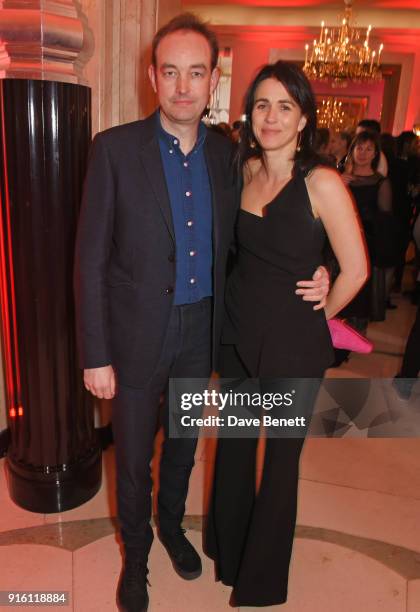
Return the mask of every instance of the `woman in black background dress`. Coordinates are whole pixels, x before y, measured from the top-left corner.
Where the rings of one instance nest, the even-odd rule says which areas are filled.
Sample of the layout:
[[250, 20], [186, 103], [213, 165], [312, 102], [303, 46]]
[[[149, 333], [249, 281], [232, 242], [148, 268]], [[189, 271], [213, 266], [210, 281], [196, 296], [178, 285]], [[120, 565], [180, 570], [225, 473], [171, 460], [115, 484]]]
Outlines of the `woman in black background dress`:
[[341, 177], [348, 186], [354, 198], [364, 230], [370, 261], [375, 268], [373, 277], [375, 281], [381, 280], [382, 292], [378, 292], [377, 286], [373, 295], [372, 277], [355, 298], [340, 314], [349, 320], [350, 324], [361, 332], [365, 333], [369, 320], [385, 320], [386, 293], [385, 286], [385, 274], [386, 268], [390, 268], [396, 260], [396, 253], [400, 239], [398, 235], [398, 221], [392, 214], [392, 193], [390, 179], [383, 176], [377, 170], [381, 152], [379, 138], [374, 132], [362, 131], [356, 135], [350, 146], [348, 156], [348, 167]]
[[[247, 118], [242, 135], [239, 156], [243, 185], [237, 230], [238, 252], [228, 283], [226, 298], [227, 317], [222, 340], [221, 377], [259, 377], [264, 389], [274, 389], [278, 378], [321, 378], [334, 357], [326, 319], [334, 315], [355, 295], [367, 278], [367, 265], [361, 232], [350, 196], [336, 171], [321, 166], [311, 147], [316, 127], [316, 105], [309, 83], [297, 66], [280, 61], [261, 70], [248, 90], [245, 110]], [[262, 479], [257, 495], [255, 489], [255, 470], [257, 438], [219, 439], [215, 468], [214, 484], [206, 535], [207, 552], [215, 560], [218, 578], [224, 583], [233, 586], [233, 603], [239, 606], [265, 606], [286, 602], [289, 564], [295, 524], [299, 458], [304, 439], [290, 438], [267, 438]], [[295, 284], [299, 278], [310, 278], [322, 259], [326, 232], [342, 269], [327, 299], [325, 310], [301, 299]], [[303, 383], [299, 387], [312, 407], [315, 394]]]

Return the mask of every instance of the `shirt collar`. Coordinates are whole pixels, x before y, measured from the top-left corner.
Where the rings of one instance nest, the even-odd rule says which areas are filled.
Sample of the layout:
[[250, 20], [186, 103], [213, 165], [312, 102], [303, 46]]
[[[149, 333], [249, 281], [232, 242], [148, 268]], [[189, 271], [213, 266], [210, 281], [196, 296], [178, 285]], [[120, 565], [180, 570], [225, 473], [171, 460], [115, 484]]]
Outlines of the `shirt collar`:
[[[172, 135], [165, 130], [162, 126], [160, 115], [160, 111], [156, 113], [157, 122], [157, 126], [158, 136], [162, 144], [163, 144], [167, 147], [169, 151], [178, 150], [180, 151], [179, 141], [178, 137]], [[207, 129], [204, 123], [201, 120], [198, 127], [198, 133], [196, 142], [193, 148], [188, 155], [190, 155], [199, 150], [203, 145], [206, 138], [207, 133]]]

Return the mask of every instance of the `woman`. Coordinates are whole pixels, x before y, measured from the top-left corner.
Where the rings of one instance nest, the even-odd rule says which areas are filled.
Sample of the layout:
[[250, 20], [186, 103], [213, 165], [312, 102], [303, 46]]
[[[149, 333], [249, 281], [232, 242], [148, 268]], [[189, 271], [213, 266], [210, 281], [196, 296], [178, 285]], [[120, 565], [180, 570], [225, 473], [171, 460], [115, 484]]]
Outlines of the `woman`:
[[[349, 187], [353, 195], [361, 218], [371, 262], [374, 267], [372, 281], [367, 284], [342, 314], [350, 319], [351, 324], [361, 331], [365, 331], [369, 320], [381, 320], [385, 319], [386, 287], [387, 269], [391, 270], [398, 248], [398, 235], [397, 228], [392, 217], [392, 192], [389, 179], [384, 177], [377, 171], [381, 150], [378, 136], [372, 132], [364, 131], [356, 135], [350, 146], [346, 171], [342, 176], [343, 180]], [[391, 281], [391, 272], [388, 272], [388, 285]]]
[[[406, 213], [411, 222], [418, 212], [420, 208], [420, 139], [411, 131], [404, 131], [397, 137], [397, 158], [400, 164], [404, 166], [405, 171], [404, 176], [408, 185], [407, 199], [406, 203], [407, 207]], [[420, 273], [418, 273], [415, 288], [411, 295], [412, 304], [420, 304]], [[403, 269], [405, 262], [405, 256], [397, 270], [396, 277], [396, 285], [401, 284]], [[407, 237], [407, 247], [410, 240], [410, 233]], [[417, 267], [419, 267], [419, 257], [417, 257]]]
[[[228, 284], [226, 299], [227, 318], [223, 338], [221, 376], [226, 377], [260, 377], [264, 389], [276, 387], [275, 379], [312, 377], [319, 380], [332, 360], [332, 349], [326, 318], [332, 317], [354, 296], [366, 279], [367, 267], [362, 236], [350, 196], [336, 171], [317, 166], [317, 158], [311, 148], [316, 128], [316, 105], [309, 83], [301, 70], [291, 64], [280, 61], [262, 68], [248, 90], [245, 110], [246, 118], [238, 154], [243, 180], [240, 211], [237, 229], [238, 252]], [[263, 473], [258, 496], [255, 492], [255, 463], [257, 439], [220, 439], [216, 458], [214, 485], [206, 534], [207, 553], [216, 561], [217, 575], [222, 582], [233, 587], [233, 603], [238, 606], [263, 606], [286, 602], [289, 563], [296, 517], [298, 465], [303, 439], [287, 437], [282, 439], [267, 438]], [[342, 270], [328, 296], [325, 311], [302, 300], [294, 287], [296, 280], [312, 273], [321, 262], [326, 230]], [[301, 386], [305, 397], [309, 394], [313, 403], [313, 385], [306, 388], [304, 380], [296, 383]]]
[[[417, 378], [420, 372], [420, 303], [418, 303], [416, 318], [408, 337], [403, 357], [401, 369], [399, 373], [394, 379], [394, 387], [401, 398], [406, 400], [410, 399], [413, 388], [417, 381]], [[420, 253], [420, 216], [419, 214], [413, 227], [413, 237], [417, 252]]]

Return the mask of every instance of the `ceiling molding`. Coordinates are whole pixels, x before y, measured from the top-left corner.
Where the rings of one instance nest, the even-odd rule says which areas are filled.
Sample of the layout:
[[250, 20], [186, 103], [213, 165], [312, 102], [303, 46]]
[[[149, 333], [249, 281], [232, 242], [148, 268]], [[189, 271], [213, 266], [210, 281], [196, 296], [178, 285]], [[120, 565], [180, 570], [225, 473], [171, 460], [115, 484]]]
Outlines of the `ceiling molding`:
[[[318, 10], [325, 7], [333, 8], [337, 10], [343, 9], [344, 2], [340, 2], [336, 0], [213, 0], [213, 3], [206, 0], [183, 0], [182, 3], [186, 8], [195, 5], [218, 5], [247, 6], [260, 8], [265, 7], [288, 8], [305, 8], [316, 7]], [[418, 10], [419, 6], [418, 0], [354, 0], [354, 8], [357, 12], [362, 7], [375, 8], [389, 10], [406, 10], [404, 9]]]
[[[213, 25], [237, 25], [246, 26], [256, 25], [295, 26], [319, 26], [321, 18], [330, 26], [339, 25], [340, 8], [333, 8], [329, 5], [320, 7], [318, 2], [317, 9], [312, 6], [292, 8], [259, 6], [255, 7], [242, 4], [231, 5], [225, 4], [191, 4], [183, 2], [183, 7], [195, 13]], [[382, 27], [411, 28], [420, 28], [420, 10], [389, 10], [372, 7], [372, 3], [368, 6], [354, 10], [354, 17], [359, 27], [366, 27], [371, 23], [374, 29]]]
[[[283, 47], [285, 43], [294, 43], [297, 45], [301, 45], [313, 39], [318, 33], [319, 29], [301, 26], [270, 26], [266, 25], [256, 26], [233, 26], [219, 25], [212, 27], [222, 41], [225, 38], [235, 38], [236, 40], [251, 41], [257, 42], [272, 39], [274, 43], [281, 41]], [[386, 28], [377, 28], [374, 32], [375, 36], [371, 36], [371, 42], [374, 43], [382, 42], [385, 46], [386, 51], [396, 48], [410, 52], [420, 49], [420, 30], [416, 29]]]

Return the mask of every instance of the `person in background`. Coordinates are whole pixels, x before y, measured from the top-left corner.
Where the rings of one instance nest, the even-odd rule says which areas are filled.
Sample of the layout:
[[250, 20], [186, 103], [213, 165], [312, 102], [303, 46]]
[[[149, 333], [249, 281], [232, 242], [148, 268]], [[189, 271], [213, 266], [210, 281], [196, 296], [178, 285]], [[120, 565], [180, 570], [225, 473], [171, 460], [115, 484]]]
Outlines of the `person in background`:
[[[409, 218], [409, 222], [410, 228], [408, 238], [408, 242], [411, 237], [411, 228], [420, 210], [420, 165], [419, 148], [420, 140], [413, 132], [403, 131], [397, 138], [397, 158], [406, 171], [408, 187], [407, 190], [407, 209], [406, 213]], [[411, 295], [412, 304], [418, 304], [420, 300], [420, 258], [418, 249], [416, 258], [417, 268], [417, 272], [414, 289]], [[400, 266], [397, 269], [396, 280], [401, 286], [402, 272], [402, 267], [405, 262], [400, 262]]]
[[229, 132], [227, 131], [225, 126], [229, 124], [222, 123], [218, 123], [220, 124], [210, 124], [207, 126], [209, 130], [218, 134], [225, 137], [230, 138], [230, 126], [228, 126], [229, 128]]
[[[387, 309], [395, 309], [397, 305], [391, 304], [390, 295], [393, 283], [400, 290], [403, 271], [405, 263], [405, 257], [407, 249], [411, 236], [411, 228], [410, 223], [412, 216], [411, 200], [409, 194], [409, 165], [406, 160], [396, 156], [396, 140], [391, 134], [383, 133], [380, 137], [381, 148], [386, 158], [388, 166], [388, 177], [390, 181], [392, 189], [392, 204], [395, 227], [395, 242], [392, 251], [392, 258], [388, 262], [391, 267], [387, 270], [386, 286], [387, 290]], [[398, 269], [398, 276], [396, 279], [397, 267]]]
[[234, 143], [239, 143], [240, 139], [240, 135], [243, 123], [242, 121], [238, 120], [233, 122], [232, 126], [231, 137]]
[[330, 133], [328, 128], [321, 127], [316, 129], [315, 141], [314, 145], [314, 149], [317, 154], [324, 157], [327, 157], [329, 153]]
[[[415, 321], [408, 337], [401, 369], [397, 376], [394, 378], [393, 385], [401, 399], [408, 400], [411, 396], [412, 390], [420, 371], [420, 301], [417, 308], [417, 313]], [[418, 252], [420, 252], [420, 214], [415, 223], [413, 231], [413, 236], [416, 246]]]
[[227, 137], [231, 138], [232, 129], [231, 128], [229, 124], [225, 122], [219, 122], [217, 125], [224, 133]]
[[362, 131], [357, 134], [350, 145], [348, 156], [351, 171], [347, 170], [342, 176], [343, 181], [348, 185], [354, 197], [359, 212], [363, 227], [370, 259], [373, 266], [372, 276], [355, 298], [343, 311], [340, 315], [348, 318], [350, 324], [361, 332], [365, 333], [369, 320], [384, 320], [386, 299], [385, 292], [385, 270], [389, 253], [389, 236], [392, 225], [392, 194], [390, 181], [377, 171], [381, 151], [378, 135], [372, 131]]
[[[380, 124], [377, 120], [371, 119], [364, 119], [358, 122], [356, 129], [356, 135], [365, 130], [375, 133], [379, 137], [381, 133], [381, 128]], [[381, 152], [377, 168], [377, 172], [379, 172], [383, 176], [387, 176], [388, 172], [388, 167], [385, 155]]]
[[352, 138], [350, 133], [346, 131], [341, 131], [339, 132], [333, 132], [330, 141], [330, 145], [329, 150], [330, 154], [334, 156], [336, 163], [337, 168], [340, 173], [344, 172], [345, 167], [345, 163], [348, 151]]

